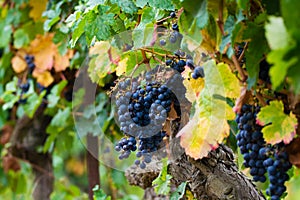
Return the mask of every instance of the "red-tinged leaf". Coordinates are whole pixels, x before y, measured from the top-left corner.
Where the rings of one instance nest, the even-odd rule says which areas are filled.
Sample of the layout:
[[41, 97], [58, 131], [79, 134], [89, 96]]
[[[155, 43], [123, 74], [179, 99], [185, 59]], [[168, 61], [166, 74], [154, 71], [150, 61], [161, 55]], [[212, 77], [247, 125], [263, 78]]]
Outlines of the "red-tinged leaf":
[[243, 105], [248, 101], [249, 101], [249, 100], [251, 96], [251, 92], [246, 89], [248, 88], [245, 87], [241, 88], [241, 90], [239, 98], [238, 97], [235, 103], [235, 107], [234, 105], [233, 110], [235, 113], [240, 113], [242, 106]]
[[297, 120], [296, 116], [295, 115], [291, 113], [288, 115], [284, 113], [284, 107], [282, 102], [280, 101], [272, 101], [269, 105], [262, 108], [257, 117], [257, 123], [261, 124], [262, 125], [266, 125], [262, 130], [265, 139], [267, 143], [274, 144], [278, 143], [282, 141], [286, 144], [290, 143], [296, 134]]

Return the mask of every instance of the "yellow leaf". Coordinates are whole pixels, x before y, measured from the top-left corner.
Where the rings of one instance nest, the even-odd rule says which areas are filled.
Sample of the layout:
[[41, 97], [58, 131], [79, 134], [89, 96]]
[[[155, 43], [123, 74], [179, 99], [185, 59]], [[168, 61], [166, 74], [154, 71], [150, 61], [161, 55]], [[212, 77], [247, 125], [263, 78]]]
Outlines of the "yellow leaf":
[[121, 76], [122, 74], [126, 72], [128, 57], [125, 57], [125, 58], [120, 61], [119, 61], [118, 65], [116, 69], [116, 74], [117, 76]]
[[205, 82], [186, 82], [187, 90], [192, 90], [200, 88], [200, 95], [195, 95], [195, 91], [192, 92], [188, 98], [195, 101], [195, 113], [193, 116], [183, 129], [178, 133], [177, 137], [180, 137], [180, 144], [185, 150], [186, 154], [187, 154], [195, 159], [200, 159], [208, 155], [210, 151], [217, 148], [218, 146], [229, 133], [229, 126], [227, 123], [227, 119], [234, 119], [234, 114], [231, 108], [227, 103], [224, 97], [225, 97], [224, 81], [214, 61], [209, 61], [203, 64], [203, 67], [205, 71]]
[[32, 7], [30, 11], [29, 16], [35, 20], [33, 21], [37, 21], [42, 20], [42, 13], [46, 10], [46, 6], [48, 1], [46, 0], [30, 0], [29, 3], [30, 6]]
[[34, 56], [34, 62], [36, 66], [35, 70], [39, 71], [39, 72], [47, 70], [51, 70], [54, 64], [54, 57], [57, 51], [57, 49], [56, 45], [52, 42], [53, 34], [47, 34], [43, 36], [39, 35], [32, 41], [28, 50], [28, 53]]
[[109, 42], [105, 41], [99, 41], [101, 42], [96, 42], [94, 46], [90, 48], [89, 53], [91, 55], [100, 55], [107, 54], [108, 51], [111, 46]]
[[183, 83], [186, 88], [186, 93], [185, 95], [187, 99], [191, 102], [194, 102], [198, 98], [200, 93], [204, 87], [204, 79], [200, 78], [195, 80], [196, 79], [190, 78], [192, 79], [184, 79]]
[[54, 79], [49, 71], [45, 71], [41, 73], [33, 73], [33, 75], [36, 79], [37, 77], [37, 82], [42, 85], [42, 86], [47, 87], [52, 83], [54, 82]]
[[221, 75], [225, 90], [225, 93], [226, 97], [232, 98], [236, 98], [239, 97], [240, 85], [238, 80], [234, 74], [230, 71], [230, 67], [227, 64], [223, 63], [219, 63], [217, 66], [217, 68], [219, 72]]
[[11, 63], [12, 61], [12, 65], [13, 69], [16, 73], [20, 73], [24, 71], [27, 67], [27, 65], [24, 59], [21, 58], [21, 57], [17, 55], [13, 57]]

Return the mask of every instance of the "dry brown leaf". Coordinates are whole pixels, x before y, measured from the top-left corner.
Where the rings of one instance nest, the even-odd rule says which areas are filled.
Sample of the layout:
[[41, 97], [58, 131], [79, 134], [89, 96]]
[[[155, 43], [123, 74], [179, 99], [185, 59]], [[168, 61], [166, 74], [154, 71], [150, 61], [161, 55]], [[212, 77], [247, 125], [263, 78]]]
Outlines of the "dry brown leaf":
[[13, 127], [10, 125], [7, 124], [3, 126], [0, 133], [1, 133], [0, 140], [0, 144], [3, 145], [4, 145], [9, 142], [10, 137], [13, 131]]
[[10, 170], [16, 171], [15, 172], [20, 170], [20, 168], [21, 168], [19, 163], [17, 159], [18, 158], [16, 158], [11, 155], [6, 155], [8, 156], [4, 156], [2, 161], [4, 172], [6, 173]]
[[173, 135], [172, 134], [172, 129], [171, 122], [169, 120], [165, 120], [167, 121], [165, 122], [163, 127], [163, 131], [166, 131], [166, 134], [169, 136]]
[[174, 106], [173, 102], [170, 108], [171, 108], [171, 109], [169, 113], [168, 114], [168, 120], [174, 120], [180, 117], [178, 116], [176, 111], [174, 107]]

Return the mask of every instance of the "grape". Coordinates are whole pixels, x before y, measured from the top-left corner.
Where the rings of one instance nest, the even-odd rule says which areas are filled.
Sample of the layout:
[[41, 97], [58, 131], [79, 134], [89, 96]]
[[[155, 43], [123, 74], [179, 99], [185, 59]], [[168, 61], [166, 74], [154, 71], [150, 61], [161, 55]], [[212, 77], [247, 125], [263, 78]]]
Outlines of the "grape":
[[140, 168], [143, 169], [147, 168], [146, 167], [146, 166], [145, 162], [141, 162], [140, 164]]
[[175, 18], [176, 17], [176, 13], [175, 12], [171, 12], [170, 15], [171, 18]]
[[28, 82], [20, 84], [20, 86], [19, 86], [23, 93], [24, 93], [28, 92], [30, 86]]
[[187, 59], [186, 64], [191, 70], [194, 70], [195, 69], [194, 64], [192, 59]]
[[163, 39], [160, 40], [160, 45], [163, 46], [165, 46], [166, 45], [166, 41]]
[[192, 74], [192, 78], [194, 79], [203, 78], [204, 76], [204, 72], [203, 68], [204, 67], [199, 66], [195, 67], [195, 68]]
[[176, 24], [172, 24], [172, 29], [175, 31], [179, 31], [178, 24], [174, 23]]
[[169, 38], [169, 41], [172, 43], [176, 43], [177, 39], [176, 35], [172, 34]]
[[264, 59], [260, 62], [259, 67], [260, 67], [259, 70], [259, 79], [260, 79], [270, 84], [271, 82], [270, 75], [269, 77], [269, 72], [271, 65], [265, 60], [267, 59]]

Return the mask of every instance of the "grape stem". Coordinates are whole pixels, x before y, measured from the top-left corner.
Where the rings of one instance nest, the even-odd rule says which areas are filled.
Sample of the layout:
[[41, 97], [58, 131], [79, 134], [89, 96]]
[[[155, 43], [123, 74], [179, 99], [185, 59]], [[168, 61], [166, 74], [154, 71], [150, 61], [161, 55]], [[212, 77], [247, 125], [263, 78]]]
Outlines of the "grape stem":
[[[219, 9], [219, 13], [218, 11], [219, 16], [217, 21], [218, 25], [219, 28], [223, 36], [227, 36], [226, 35], [224, 31], [223, 13], [224, 5], [224, 1], [222, 0], [220, 0]], [[245, 82], [247, 78], [245, 74], [243, 69], [241, 67], [239, 63], [237, 57], [236, 59], [235, 53], [232, 57], [232, 60], [234, 65], [236, 69], [240, 75], [241, 77], [241, 81], [244, 82]]]
[[218, 25], [221, 32], [224, 37], [226, 35], [224, 31], [224, 26], [223, 17], [224, 1], [222, 0], [220, 0], [219, 5], [219, 10], [218, 14], [219, 16], [217, 20]]
[[[139, 48], [140, 50], [151, 53], [157, 55], [164, 57], [167, 57], [175, 59], [179, 57], [171, 55], [167, 54], [164, 54], [156, 52], [152, 49], [151, 50], [146, 48]], [[185, 57], [181, 57], [184, 59], [185, 59]]]
[[246, 42], [243, 48], [243, 50], [238, 59], [239, 63], [243, 58], [245, 53], [245, 51], [248, 45], [248, 42]]
[[255, 95], [259, 101], [261, 105], [266, 106], [267, 104], [264, 99], [261, 93], [252, 89], [253, 96], [254, 95]]
[[241, 77], [242, 82], [245, 82], [247, 78], [245, 74], [243, 69], [241, 67], [235, 54], [232, 55], [232, 60], [235, 66], [235, 67], [240, 75]]

